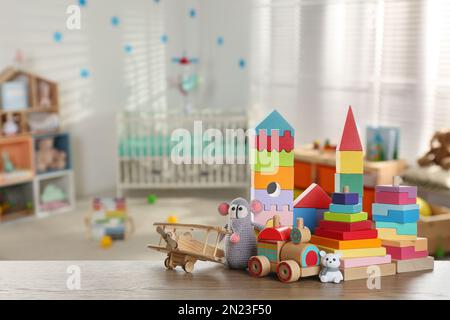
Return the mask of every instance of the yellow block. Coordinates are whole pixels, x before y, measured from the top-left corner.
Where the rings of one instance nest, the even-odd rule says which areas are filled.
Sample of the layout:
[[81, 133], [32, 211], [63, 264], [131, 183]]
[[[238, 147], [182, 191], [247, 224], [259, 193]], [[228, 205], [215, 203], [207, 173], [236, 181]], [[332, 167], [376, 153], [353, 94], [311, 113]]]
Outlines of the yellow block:
[[294, 167], [278, 167], [278, 171], [277, 169], [275, 173], [268, 174], [254, 171], [251, 173], [251, 186], [255, 189], [262, 189], [266, 190], [268, 185], [273, 182], [277, 182], [281, 190], [293, 190], [294, 186]]
[[397, 235], [396, 229], [394, 228], [377, 228], [378, 234], [378, 238], [384, 240], [417, 240], [417, 236], [415, 235]]
[[382, 240], [382, 244], [383, 246], [404, 247], [414, 247], [416, 252], [417, 251], [424, 251], [428, 250], [428, 242], [427, 238], [419, 237], [418, 236], [417, 240], [392, 240], [384, 239]]
[[341, 258], [357, 258], [364, 257], [381, 256], [385, 256], [386, 254], [386, 250], [384, 247], [374, 248], [351, 249], [336, 249], [318, 245], [318, 248], [328, 253], [332, 253], [341, 254]]
[[362, 174], [364, 168], [363, 151], [336, 151], [336, 173], [355, 174]]

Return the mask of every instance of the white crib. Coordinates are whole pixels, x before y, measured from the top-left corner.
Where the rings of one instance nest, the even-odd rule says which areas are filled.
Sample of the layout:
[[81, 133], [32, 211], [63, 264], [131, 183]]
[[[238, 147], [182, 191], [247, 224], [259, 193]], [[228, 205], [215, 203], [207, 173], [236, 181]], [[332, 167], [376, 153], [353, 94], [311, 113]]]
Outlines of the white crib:
[[248, 138], [241, 142], [235, 143], [233, 147], [241, 164], [204, 164], [175, 164], [171, 159], [171, 149], [174, 143], [171, 139], [172, 131], [180, 128], [187, 129], [193, 136], [194, 128], [194, 122], [201, 120], [203, 132], [210, 128], [221, 130], [225, 142], [225, 129], [240, 129], [247, 130], [248, 123], [246, 115], [234, 115], [230, 116], [218, 115], [157, 115], [141, 112], [122, 112], [117, 115], [117, 145], [118, 159], [117, 170], [117, 194], [122, 197], [124, 190], [137, 189], [202, 188], [226, 188], [247, 187], [249, 183], [249, 173], [247, 157], [248, 151]]

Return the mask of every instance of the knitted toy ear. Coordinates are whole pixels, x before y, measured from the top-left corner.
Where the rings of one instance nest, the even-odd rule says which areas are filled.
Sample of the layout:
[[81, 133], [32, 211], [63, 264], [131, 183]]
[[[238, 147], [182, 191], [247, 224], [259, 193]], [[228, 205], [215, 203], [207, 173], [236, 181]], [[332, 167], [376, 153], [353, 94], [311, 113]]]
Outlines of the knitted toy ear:
[[254, 213], [259, 213], [263, 210], [263, 206], [261, 202], [257, 200], [253, 200], [251, 203], [251, 211]]
[[226, 216], [228, 213], [229, 208], [229, 204], [224, 202], [222, 203], [218, 206], [218, 211], [221, 215]]

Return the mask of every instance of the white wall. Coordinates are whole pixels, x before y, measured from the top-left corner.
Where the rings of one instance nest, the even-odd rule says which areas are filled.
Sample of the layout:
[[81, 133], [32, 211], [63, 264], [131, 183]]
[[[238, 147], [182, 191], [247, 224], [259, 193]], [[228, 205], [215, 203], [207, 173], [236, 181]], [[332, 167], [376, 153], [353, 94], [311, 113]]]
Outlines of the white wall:
[[[158, 1], [146, 0], [87, 0], [87, 6], [82, 8], [81, 30], [67, 30], [66, 25], [66, 7], [71, 4], [79, 4], [74, 0], [0, 0], [0, 69], [12, 64], [16, 49], [22, 50], [25, 57], [24, 68], [58, 82], [60, 86], [60, 105], [63, 128], [71, 133], [74, 168], [78, 195], [91, 195], [115, 189], [116, 178], [115, 113], [122, 109], [148, 108], [151, 101], [162, 107], [180, 108], [180, 95], [174, 88], [164, 92], [167, 81], [181, 72], [181, 68], [169, 61], [174, 56], [180, 56], [183, 52], [199, 58], [200, 63], [196, 67], [202, 81], [194, 99], [197, 104], [210, 108], [245, 109], [248, 99], [248, 68], [241, 69], [238, 65], [239, 57], [248, 60], [248, 43], [249, 29], [247, 25], [249, 2], [218, 0], [201, 1], [162, 0]], [[56, 30], [63, 34], [63, 39], [59, 44], [53, 40], [53, 34]], [[88, 78], [80, 77], [80, 68], [87, 68], [91, 74]], [[133, 54], [127, 55], [124, 50], [125, 43], [133, 45]], [[117, 15], [121, 23], [115, 27], [111, 24], [111, 17]], [[161, 44], [160, 37], [165, 33], [169, 36], [168, 44]], [[218, 46], [215, 39], [220, 35], [224, 38], [224, 46]], [[196, 11], [196, 18], [191, 18], [188, 12], [193, 7]]]

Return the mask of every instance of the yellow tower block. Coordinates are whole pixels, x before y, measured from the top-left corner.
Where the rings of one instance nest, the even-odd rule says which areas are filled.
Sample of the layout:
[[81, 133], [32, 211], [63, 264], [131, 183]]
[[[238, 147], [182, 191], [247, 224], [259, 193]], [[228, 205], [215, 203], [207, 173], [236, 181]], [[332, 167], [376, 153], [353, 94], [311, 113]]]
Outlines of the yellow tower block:
[[363, 151], [336, 151], [336, 172], [346, 174], [363, 174], [364, 166]]

